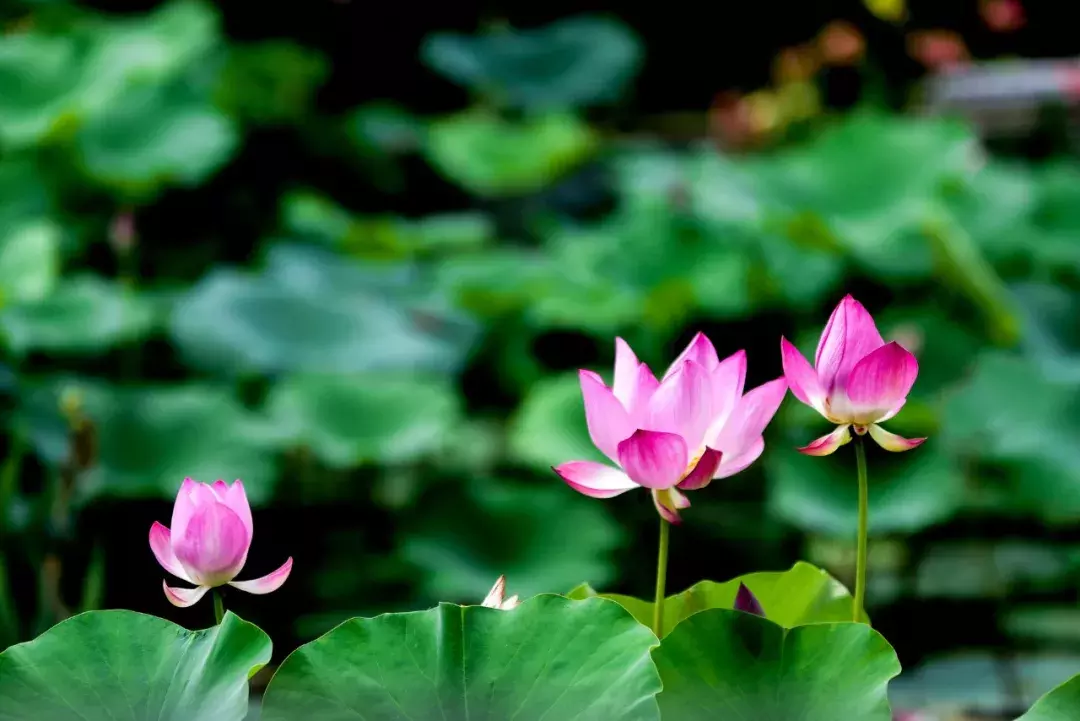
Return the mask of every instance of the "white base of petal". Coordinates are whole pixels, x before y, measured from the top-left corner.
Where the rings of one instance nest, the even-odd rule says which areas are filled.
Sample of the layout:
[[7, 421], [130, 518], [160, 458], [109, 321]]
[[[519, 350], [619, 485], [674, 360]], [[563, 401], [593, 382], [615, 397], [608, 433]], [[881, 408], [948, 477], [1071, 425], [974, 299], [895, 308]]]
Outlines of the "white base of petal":
[[201, 586], [189, 589], [185, 588], [174, 588], [169, 586], [166, 581], [163, 581], [163, 587], [166, 597], [172, 605], [182, 608], [190, 607], [196, 603], [210, 590], [210, 586]]
[[281, 587], [287, 579], [292, 569], [293, 560], [290, 556], [281, 567], [271, 573], [259, 578], [247, 581], [232, 581], [228, 585], [248, 593], [259, 595], [271, 593]]
[[890, 452], [901, 452], [913, 449], [925, 442], [926, 438], [920, 438], [908, 439], [893, 433], [888, 432], [880, 426], [875, 424], [870, 426], [869, 433], [878, 445]]

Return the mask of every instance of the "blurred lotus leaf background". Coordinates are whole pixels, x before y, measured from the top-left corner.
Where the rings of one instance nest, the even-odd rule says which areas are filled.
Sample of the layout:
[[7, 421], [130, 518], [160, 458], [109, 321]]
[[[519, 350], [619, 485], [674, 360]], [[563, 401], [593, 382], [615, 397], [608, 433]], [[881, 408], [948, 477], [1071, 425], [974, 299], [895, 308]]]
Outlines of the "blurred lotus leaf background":
[[[586, 431], [576, 369], [610, 372], [615, 336], [625, 337], [651, 366], [662, 368], [698, 330], [708, 333], [722, 356], [746, 348], [751, 386], [779, 376], [781, 333], [809, 353], [828, 311], [850, 291], [920, 360], [920, 377], [892, 432], [931, 439], [916, 453], [889, 455], [872, 446], [870, 614], [906, 668], [892, 687], [895, 706], [1017, 713], [1080, 667], [1080, 167], [1073, 119], [1080, 86], [1079, 42], [1061, 7], [1008, 0], [925, 2], [745, 3], [743, 7], [498, 6], [392, 7], [345, 0], [246, 6], [241, 3], [0, 1], [0, 389], [5, 407], [0, 475], [0, 649], [85, 608], [133, 608], [199, 627], [209, 620], [167, 605], [145, 535], [153, 520], [165, 521], [180, 480], [244, 479], [260, 529], [248, 572], [260, 576], [289, 554], [297, 559], [290, 582], [263, 603], [229, 599], [275, 639], [274, 659], [352, 616], [480, 600], [501, 573], [513, 594], [564, 593], [584, 582], [602, 591], [647, 597], [653, 580], [655, 511], [644, 493], [601, 502], [572, 492], [549, 467], [597, 456]], [[670, 590], [809, 560], [848, 583], [853, 576], [856, 494], [851, 453], [810, 459], [793, 450], [828, 431], [814, 412], [789, 398], [768, 431], [762, 461], [696, 495], [672, 541]]]

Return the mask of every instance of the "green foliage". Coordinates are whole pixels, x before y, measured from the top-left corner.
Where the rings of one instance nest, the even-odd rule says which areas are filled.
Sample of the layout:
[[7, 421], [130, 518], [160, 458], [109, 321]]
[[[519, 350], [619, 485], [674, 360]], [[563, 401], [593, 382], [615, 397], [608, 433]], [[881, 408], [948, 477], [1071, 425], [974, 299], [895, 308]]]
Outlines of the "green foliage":
[[[416, 583], [428, 598], [482, 598], [496, 577], [509, 571], [514, 593], [526, 596], [564, 587], [583, 577], [602, 584], [613, 577], [610, 555], [623, 541], [623, 531], [602, 506], [584, 497], [567, 494], [561, 482], [532, 486], [480, 479], [455, 492], [451, 501], [459, 510], [450, 518], [445, 513], [414, 511], [416, 516], [402, 537], [402, 557], [420, 570]], [[442, 509], [442, 504], [432, 503], [433, 508]]]
[[283, 440], [310, 448], [329, 466], [347, 468], [371, 462], [393, 463], [413, 460], [445, 450], [452, 427], [459, 419], [458, 399], [446, 382], [436, 378], [430, 379], [368, 374], [344, 376], [292, 376], [274, 387], [267, 401], [269, 421]]
[[871, 721], [889, 721], [892, 717], [886, 694], [887, 682], [901, 671], [898, 660], [888, 643], [866, 624], [816, 624], [788, 630], [751, 614], [714, 608], [694, 615], [679, 624], [653, 654], [665, 688], [658, 698], [664, 718], [711, 718], [723, 721], [751, 718], [762, 721], [781, 721], [798, 718], [808, 721], [833, 721], [839, 718], [856, 718]]
[[[922, 446], [919, 453], [887, 458], [875, 448], [868, 449], [875, 460], [870, 492], [871, 534], [881, 534], [915, 531], [946, 519], [959, 507], [963, 499], [964, 479], [954, 462], [935, 439]], [[847, 447], [827, 458], [815, 458], [794, 453], [775, 453], [764, 461], [774, 484], [770, 490], [770, 501], [773, 511], [790, 523], [821, 533], [839, 537], [851, 537], [857, 529], [857, 488], [853, 481], [855, 460]], [[824, 435], [831, 427], [819, 428], [814, 433]], [[809, 443], [815, 436], [811, 433], [801, 444]]]
[[505, 122], [485, 113], [470, 112], [437, 121], [429, 127], [424, 151], [433, 167], [451, 181], [480, 196], [496, 196], [521, 194], [542, 189], [588, 159], [596, 144], [590, 129], [574, 116], [560, 114], [539, 116], [516, 123]]
[[1020, 717], [1017, 721], [1064, 721], [1075, 717], [1080, 710], [1080, 675], [1068, 681], [1055, 689], [1039, 700], [1029, 712]]
[[617, 605], [600, 599], [573, 601], [551, 595], [532, 598], [513, 611], [443, 604], [429, 611], [383, 615], [373, 619], [353, 619], [291, 654], [279, 668], [266, 692], [261, 715], [267, 721], [290, 721], [300, 715], [313, 715], [328, 721], [364, 716], [374, 721], [430, 717], [433, 713], [458, 720], [516, 717], [524, 721], [546, 718], [658, 721], [655, 697], [661, 682], [647, 656], [657, 640]]
[[131, 289], [94, 275], [70, 276], [56, 286], [54, 291], [34, 302], [16, 303], [0, 311], [0, 329], [13, 352], [22, 354], [32, 350], [41, 350], [58, 354], [99, 352], [115, 345], [142, 338], [157, 324], [158, 314], [150, 300]]
[[542, 28], [527, 30], [496, 29], [480, 36], [466, 36], [450, 33], [435, 34], [428, 38], [421, 50], [422, 58], [433, 69], [477, 94], [509, 106], [536, 110], [559, 109], [611, 103], [619, 99], [640, 65], [642, 48], [627, 26], [610, 19], [580, 16], [556, 21]]
[[248, 679], [271, 659], [271, 640], [259, 628], [228, 612], [220, 626], [193, 633], [165, 620], [128, 611], [93, 611], [70, 618], [31, 642], [10, 647], [0, 655], [0, 718], [15, 720], [38, 718], [60, 721], [142, 721], [148, 718], [176, 721], [204, 718], [226, 721], [243, 721], [248, 711]]
[[[785, 628], [791, 628], [808, 624], [852, 620], [853, 598], [845, 587], [824, 571], [804, 562], [799, 562], [786, 572], [758, 572], [744, 575], [725, 582], [701, 581], [682, 592], [665, 598], [663, 618], [665, 634], [670, 634], [677, 624], [699, 612], [711, 609], [733, 609], [739, 587], [743, 583], [754, 593], [769, 620]], [[622, 605], [642, 624], [651, 625], [655, 603], [617, 594], [598, 594]], [[577, 587], [568, 595], [572, 598], [583, 598], [598, 595], [588, 584]]]
[[189, 476], [202, 480], [243, 478], [250, 501], [255, 504], [268, 500], [277, 478], [272, 452], [272, 432], [261, 419], [239, 405], [227, 388], [192, 384], [158, 387], [118, 388], [77, 380], [62, 380], [27, 389], [21, 418], [38, 453], [56, 463], [66, 458], [68, 426], [61, 412], [66, 398], [76, 398], [82, 414], [94, 421], [100, 439], [97, 462], [86, 474], [80, 487], [84, 494], [126, 497], [174, 497], [179, 486], [177, 480]]
[[[1068, 593], [1076, 576], [1070, 544], [1011, 551], [1024, 565], [984, 537], [1015, 528], [1066, 527], [1080, 517], [1076, 411], [1080, 397], [1080, 164], [1065, 155], [1040, 164], [988, 156], [964, 123], [865, 109], [821, 118], [764, 153], [719, 153], [695, 117], [692, 141], [629, 94], [645, 50], [628, 26], [609, 18], [568, 17], [543, 27], [432, 34], [418, 48], [421, 61], [470, 99], [455, 109], [403, 87], [357, 108], [348, 49], [299, 14], [294, 37], [264, 37], [230, 4], [171, 0], [146, 13], [98, 12], [74, 3], [18, 3], [5, 11], [0, 47], [0, 387], [10, 399], [5, 448], [14, 448], [0, 476], [0, 629], [5, 643], [28, 630], [40, 584], [23, 582], [54, 541], [58, 485], [84, 432], [94, 439], [71, 489], [74, 512], [102, 513], [87, 528], [101, 528], [143, 506], [130, 499], [171, 499], [182, 477], [244, 479], [253, 503], [327, 530], [292, 542], [311, 587], [267, 613], [298, 636], [348, 615], [445, 600], [478, 601], [501, 573], [523, 597], [586, 582], [639, 595], [651, 586], [654, 515], [644, 492], [604, 502], [575, 495], [549, 468], [568, 459], [604, 460], [588, 437], [575, 368], [611, 373], [612, 336], [622, 336], [658, 371], [695, 331], [707, 330], [722, 354], [749, 349], [751, 385], [780, 374], [777, 339], [783, 333], [811, 351], [828, 312], [848, 289], [868, 304], [885, 335], [916, 350], [921, 370], [913, 395], [888, 429], [930, 440], [910, 455], [871, 451], [871, 531], [904, 549], [890, 569], [872, 562], [870, 607], [944, 597], [1011, 602], [1026, 593]], [[549, 695], [524, 697], [521, 716], [569, 717], [578, 669], [609, 718], [656, 718], [648, 663], [628, 691], [613, 667], [552, 655], [542, 672], [500, 655], [503, 642], [550, 643], [550, 629], [571, 618], [593, 642], [612, 627], [642, 659], [650, 639], [613, 603], [571, 604], [545, 596], [511, 613], [446, 606], [424, 613], [350, 622], [288, 660], [269, 694], [268, 716], [292, 713], [301, 693], [344, 690], [361, 714], [392, 696], [405, 704], [438, 698], [499, 715], [525, 680]], [[896, 663], [871, 630], [845, 624], [851, 597], [826, 571], [798, 563], [791, 570], [698, 584], [666, 600], [667, 639], [656, 655], [670, 681], [659, 701], [680, 712], [715, 674], [734, 707], [777, 692], [803, 706], [747, 708], [751, 717], [843, 719], [884, 713], [883, 691]], [[766, 432], [767, 451], [751, 469], [695, 495], [674, 547], [708, 548], [709, 575], [726, 578], [751, 566], [785, 568], [797, 548], [850, 548], [855, 522], [854, 460], [849, 447], [828, 458], [806, 458], [793, 449], [831, 430], [818, 415], [789, 398]], [[140, 603], [102, 580], [150, 560], [145, 548], [114, 559], [114, 543], [82, 549], [64, 562], [64, 589], [88, 587], [85, 603]], [[489, 669], [462, 652], [453, 662], [496, 688], [418, 683], [399, 633], [420, 628], [424, 653], [493, 647]], [[1062, 641], [1048, 611], [1026, 604], [999, 618], [1005, 632], [1046, 643]], [[383, 687], [341, 674], [316, 678], [304, 663], [342, 664], [356, 655], [360, 667], [386, 657], [400, 676]], [[741, 579], [756, 593], [775, 625], [725, 612]], [[832, 708], [842, 697], [799, 696], [812, 683], [853, 694], [852, 706]], [[440, 640], [432, 629], [453, 615], [476, 623]], [[612, 595], [643, 623], [651, 616], [649, 602]], [[858, 665], [865, 650], [870, 670], [838, 681], [837, 663]], [[358, 634], [386, 645], [378, 654], [350, 644]], [[784, 687], [767, 685], [784, 652]], [[847, 579], [842, 552], [824, 566]], [[211, 631], [178, 636], [214, 645]], [[960, 533], [960, 550], [933, 540]], [[127, 238], [114, 225], [126, 217], [135, 225]], [[82, 615], [51, 632], [70, 634]]]
[[[402, 367], [441, 370], [459, 366], [473, 336], [466, 324], [449, 317], [451, 327], [432, 332], [423, 323], [425, 314], [445, 312], [439, 298], [418, 296], [412, 268], [395, 265], [362, 267], [342, 263], [337, 256], [313, 247], [282, 245], [271, 248], [263, 272], [251, 275], [224, 269], [211, 272], [177, 302], [170, 324], [171, 335], [182, 352], [196, 365], [232, 373], [263, 371], [359, 372]], [[437, 315], [430, 321], [439, 326], [444, 320]]]

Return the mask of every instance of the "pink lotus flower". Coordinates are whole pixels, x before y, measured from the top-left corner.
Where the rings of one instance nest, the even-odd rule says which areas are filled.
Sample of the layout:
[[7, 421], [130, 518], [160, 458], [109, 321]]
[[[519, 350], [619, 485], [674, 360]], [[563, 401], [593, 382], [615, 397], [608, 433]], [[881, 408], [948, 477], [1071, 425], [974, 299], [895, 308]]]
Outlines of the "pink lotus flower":
[[909, 450], [923, 443], [925, 438], [907, 439], [884, 430], [879, 424], [895, 416], [903, 406], [918, 374], [918, 363], [913, 355], [895, 342], [885, 344], [870, 314], [858, 301], [847, 294], [833, 312], [820, 338], [813, 367], [791, 343], [782, 337], [781, 346], [784, 372], [789, 386], [796, 397], [838, 426], [837, 430], [798, 450], [808, 455], [821, 456], [830, 454], [851, 440], [850, 428], [860, 435], [867, 433], [884, 449], [896, 452]]
[[505, 597], [506, 589], [506, 581], [505, 576], [500, 576], [495, 583], [483, 601], [481, 605], [485, 607], [493, 608], [503, 610], [511, 610], [517, 607], [520, 603], [518, 596], [514, 595], [508, 598]]
[[673, 523], [680, 523], [679, 510], [689, 507], [690, 501], [681, 491], [702, 489], [715, 478], [729, 477], [751, 465], [764, 451], [763, 430], [774, 415], [788, 389], [782, 377], [743, 393], [746, 370], [746, 354], [742, 350], [721, 361], [709, 339], [699, 332], [659, 382], [622, 339], [617, 337], [613, 386], [607, 387], [599, 375], [587, 370], [579, 371], [588, 428], [592, 441], [617, 467], [589, 461], [572, 461], [553, 468], [572, 488], [590, 497], [609, 498], [641, 486], [650, 490], [660, 516]]
[[163, 581], [164, 594], [172, 604], [179, 607], [191, 606], [204, 596], [209, 589], [227, 584], [233, 587], [252, 594], [266, 594], [278, 589], [289, 576], [293, 561], [291, 557], [278, 569], [263, 577], [247, 581], [234, 581], [246, 562], [253, 534], [252, 515], [242, 482], [237, 480], [231, 486], [220, 479], [211, 485], [185, 478], [175, 501], [170, 529], [155, 521], [150, 530], [149, 540], [152, 551], [163, 568], [173, 575], [195, 585], [193, 589], [173, 588]]
[[740, 583], [733, 606], [734, 610], [736, 610], [765, 618], [766, 615], [763, 608], [758, 600], [751, 590], [745, 584]]

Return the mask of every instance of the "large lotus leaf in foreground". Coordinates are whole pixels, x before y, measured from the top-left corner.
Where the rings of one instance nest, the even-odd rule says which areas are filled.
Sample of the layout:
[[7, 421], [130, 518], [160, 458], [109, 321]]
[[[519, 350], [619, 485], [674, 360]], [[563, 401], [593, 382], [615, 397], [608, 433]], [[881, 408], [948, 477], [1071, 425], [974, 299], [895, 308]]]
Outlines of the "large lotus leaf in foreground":
[[0, 721], [192, 721], [199, 720], [240, 721], [247, 715], [249, 678], [271, 659], [271, 640], [261, 629], [228, 612], [219, 626], [192, 632], [163, 619], [124, 610], [84, 612], [57, 625], [33, 641], [13, 646], [0, 654]]
[[293, 721], [305, 718], [323, 721], [401, 721], [425, 719], [452, 721], [554, 721], [659, 721], [655, 697], [661, 684], [649, 654], [657, 639], [618, 605], [602, 599], [574, 601], [555, 595], [540, 595], [511, 611], [447, 604], [425, 611], [352, 619], [291, 654], [279, 668], [264, 697], [262, 721]]
[[681, 622], [663, 641], [653, 657], [662, 677], [663, 691], [658, 698], [663, 717], [680, 721], [847, 721], [891, 721], [887, 683], [901, 671], [896, 655], [884, 638], [863, 623], [824, 623], [785, 629], [763, 618], [742, 612], [714, 608], [694, 615]]

